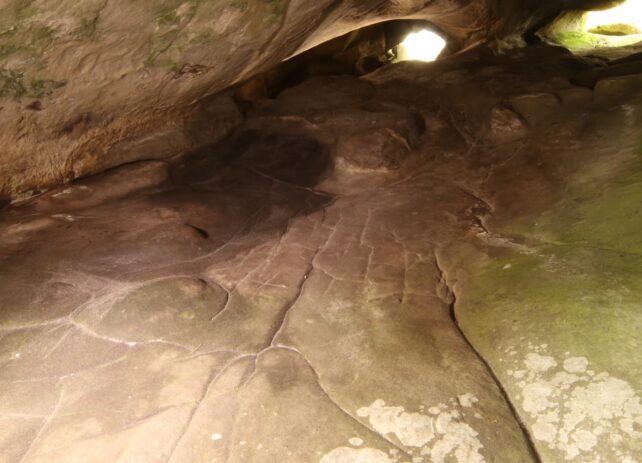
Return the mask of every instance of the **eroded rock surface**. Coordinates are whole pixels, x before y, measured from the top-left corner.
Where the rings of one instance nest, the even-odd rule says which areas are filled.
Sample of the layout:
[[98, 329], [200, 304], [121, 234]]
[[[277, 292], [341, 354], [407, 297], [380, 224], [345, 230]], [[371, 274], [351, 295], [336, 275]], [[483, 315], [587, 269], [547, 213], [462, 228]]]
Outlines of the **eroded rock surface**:
[[[640, 93], [596, 92], [573, 83], [579, 74], [608, 79], [613, 68], [593, 66], [555, 48], [535, 47], [495, 58], [480, 49], [433, 64], [400, 63], [361, 78], [314, 79], [250, 108], [236, 132], [176, 165], [157, 160], [134, 163], [65, 186], [3, 210], [0, 231], [0, 453], [6, 463], [222, 462], [421, 463], [639, 462], [641, 453], [640, 274], [640, 117]], [[369, 129], [403, 146], [403, 155], [391, 156], [377, 137], [363, 138]]]

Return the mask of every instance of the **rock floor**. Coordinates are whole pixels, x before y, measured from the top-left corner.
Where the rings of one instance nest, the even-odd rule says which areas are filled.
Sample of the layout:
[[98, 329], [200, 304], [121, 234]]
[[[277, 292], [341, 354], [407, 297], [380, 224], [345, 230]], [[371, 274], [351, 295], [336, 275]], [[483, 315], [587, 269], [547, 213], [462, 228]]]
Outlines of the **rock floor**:
[[625, 74], [631, 64], [599, 68], [554, 48], [539, 47], [479, 62], [475, 53], [431, 65], [402, 62], [363, 78], [325, 77], [312, 79], [248, 110], [243, 125], [225, 142], [173, 164], [154, 161], [126, 165], [4, 209], [0, 226], [0, 460], [7, 463], [64, 462], [316, 462], [325, 463], [642, 462], [642, 361], [640, 339], [642, 328], [642, 103], [639, 76]]

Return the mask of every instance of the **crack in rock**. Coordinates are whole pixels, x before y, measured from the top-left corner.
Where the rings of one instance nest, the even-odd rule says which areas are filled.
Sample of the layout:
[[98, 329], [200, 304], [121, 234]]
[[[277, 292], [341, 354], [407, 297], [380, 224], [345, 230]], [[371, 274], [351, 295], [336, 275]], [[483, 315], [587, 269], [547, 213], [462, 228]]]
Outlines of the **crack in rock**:
[[[59, 409], [61, 405], [63, 400], [64, 390], [61, 389], [56, 404], [53, 409], [50, 415], [46, 419], [42, 426], [34, 437], [29, 446], [24, 453], [18, 463], [23, 463], [32, 452], [35, 446], [56, 414]], [[56, 384], [56, 386], [61, 383], [59, 380]]]
[[277, 345], [268, 349], [284, 349], [295, 353], [304, 361], [314, 376], [317, 384], [326, 399], [338, 409], [341, 413], [352, 421], [356, 423], [361, 427], [365, 428], [369, 433], [373, 433], [390, 444], [398, 452], [409, 458], [413, 456], [400, 446], [390, 439], [376, 430], [376, 429], [361, 421], [340, 405], [327, 391], [322, 385], [319, 374], [302, 352], [293, 347], [284, 345]]
[[295, 306], [303, 295], [304, 289], [309, 278], [314, 270], [314, 259], [319, 251], [317, 251], [313, 257], [298, 287], [297, 292], [292, 301], [285, 306], [275, 324], [276, 328], [269, 336], [269, 346], [274, 346], [275, 341], [285, 326], [290, 312]]
[[255, 356], [253, 355], [242, 355], [232, 359], [224, 365], [208, 380], [207, 385], [203, 388], [203, 392], [194, 407], [173, 446], [167, 461], [169, 463], [171, 462], [176, 452], [189, 429], [194, 419], [212, 387], [230, 367], [240, 360]]
[[440, 277], [440, 281], [444, 284], [449, 297], [441, 300], [448, 306], [450, 316], [456, 329], [460, 336], [484, 367], [495, 384], [503, 399], [510, 411], [516, 423], [519, 427], [524, 437], [531, 455], [537, 463], [542, 463], [542, 460], [533, 441], [533, 439], [526, 426], [522, 420], [504, 386], [488, 362], [476, 349], [468, 339], [458, 322], [456, 308], [457, 297], [452, 287], [449, 285], [447, 275], [440, 262], [437, 250], [434, 253], [434, 261]]

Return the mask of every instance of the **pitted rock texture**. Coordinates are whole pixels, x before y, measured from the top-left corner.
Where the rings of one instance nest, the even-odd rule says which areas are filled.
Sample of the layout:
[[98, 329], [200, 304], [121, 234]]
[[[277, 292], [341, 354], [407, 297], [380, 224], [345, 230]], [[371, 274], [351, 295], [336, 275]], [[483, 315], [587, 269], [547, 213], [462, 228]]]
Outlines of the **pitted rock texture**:
[[[433, 64], [401, 63], [361, 78], [314, 79], [249, 109], [238, 131], [176, 164], [142, 160], [64, 186], [2, 210], [0, 230], [0, 454], [6, 463], [221, 462], [345, 463], [638, 462], [640, 453], [640, 280], [640, 92], [597, 97], [572, 83], [580, 73], [612, 72], [550, 47], [535, 47], [492, 58], [482, 48]], [[348, 155], [380, 161], [346, 169], [342, 141], [370, 127], [403, 141], [408, 153], [382, 168], [387, 153], [354, 143]], [[304, 105], [322, 89], [328, 94], [324, 102]]]
[[132, 161], [162, 159], [190, 152], [217, 141], [239, 123], [240, 113], [229, 100], [211, 107], [210, 96], [280, 64], [284, 59], [338, 36], [375, 23], [400, 18], [428, 19], [452, 38], [456, 47], [510, 35], [518, 36], [564, 9], [593, 5], [607, 0], [544, 1], [540, 2], [486, 0], [422, 1], [353, 0], [340, 2], [329, 0], [67, 0], [54, 2], [43, 0], [3, 0], [0, 4], [0, 144], [4, 147], [0, 156], [0, 198], [19, 198]]

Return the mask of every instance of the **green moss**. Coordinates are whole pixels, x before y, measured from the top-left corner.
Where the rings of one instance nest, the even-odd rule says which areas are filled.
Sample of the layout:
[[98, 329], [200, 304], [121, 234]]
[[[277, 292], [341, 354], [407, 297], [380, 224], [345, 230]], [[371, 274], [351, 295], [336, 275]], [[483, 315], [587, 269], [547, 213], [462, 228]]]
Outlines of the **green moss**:
[[0, 59], [2, 59], [14, 54], [18, 52], [23, 49], [23, 48], [18, 45], [14, 43], [9, 43], [5, 44], [0, 44]]
[[168, 69], [174, 74], [178, 73], [179, 72], [181, 68], [181, 64], [170, 58], [167, 62], [166, 64]]
[[37, 78], [31, 79], [27, 79], [23, 71], [11, 69], [0, 69], [0, 97], [23, 98], [21, 97], [40, 98], [49, 95], [57, 89], [66, 85], [66, 82], [54, 81], [55, 80]]
[[[174, 42], [179, 36], [181, 32], [179, 27], [182, 19], [178, 13], [178, 9], [183, 3], [177, 0], [173, 0], [167, 5], [155, 14], [157, 29], [151, 38], [151, 43], [150, 50], [144, 62], [145, 66], [150, 67], [156, 64], [159, 57], [171, 47]], [[194, 12], [190, 9], [190, 15]]]
[[491, 258], [475, 272], [469, 284], [463, 288], [457, 306], [457, 314], [463, 329], [475, 346], [497, 367], [501, 354], [497, 347], [498, 341], [506, 348], [509, 344], [524, 355], [528, 350], [519, 339], [525, 336], [534, 343], [548, 343], [558, 357], [567, 352], [587, 357], [600, 368], [642, 385], [642, 373], [639, 369], [637, 354], [642, 347], [639, 336], [642, 331], [642, 314], [639, 309], [642, 298], [642, 175], [642, 162], [636, 161], [628, 164], [621, 174], [557, 205], [540, 217], [531, 217], [507, 227], [522, 240], [539, 243], [532, 255], [503, 250], [500, 255]]
[[[193, 18], [201, 4], [202, 4], [207, 0], [171, 0], [162, 8], [156, 12], [155, 16], [157, 25], [162, 27], [163, 26], [170, 27], [179, 25], [183, 21], [187, 22]], [[179, 10], [185, 5], [189, 7], [185, 9], [183, 15], [179, 14]]]
[[589, 32], [594, 34], [607, 35], [619, 36], [636, 34], [640, 34], [641, 32], [638, 28], [632, 25], [620, 23], [620, 24], [601, 25], [588, 31]]
[[243, 12], [247, 11], [249, 8], [249, 4], [248, 0], [234, 0], [230, 3], [231, 7], [240, 11]]
[[18, 71], [5, 69], [0, 69], [0, 97], [20, 97], [25, 95], [27, 91], [24, 84], [24, 74]]
[[36, 14], [37, 10], [33, 5], [36, 0], [9, 0], [4, 7], [0, 7], [0, 30], [6, 30], [15, 26]]
[[178, 37], [181, 32], [174, 30], [161, 35], [154, 37], [151, 49], [146, 59], [144, 64], [149, 67], [154, 65], [161, 54], [167, 51]]
[[594, 190], [582, 197], [564, 202], [557, 208], [542, 215], [532, 229], [525, 232], [526, 236], [537, 240], [570, 246], [581, 246], [612, 250], [642, 255], [642, 234], [639, 229], [642, 222], [642, 170], [633, 170], [605, 186]]
[[47, 96], [51, 94], [56, 90], [65, 86], [67, 82], [61, 81], [57, 81], [45, 79], [34, 79], [29, 82], [27, 94], [28, 97], [37, 98], [41, 98]]
[[267, 22], [278, 22], [285, 15], [287, 2], [284, 0], [267, 0], [266, 5], [268, 9], [268, 14], [266, 18]]
[[[169, 57], [165, 57], [168, 53], [173, 52], [175, 56], [186, 44], [194, 42], [198, 36], [186, 30], [187, 26], [197, 13], [202, 4], [207, 3], [206, 0], [171, 0], [161, 9], [155, 14], [157, 29], [150, 38], [150, 50], [145, 60], [144, 64], [149, 67], [159, 64], [171, 70], [173, 68], [177, 66], [177, 61], [176, 56]], [[183, 8], [186, 3], [189, 8]], [[209, 36], [202, 41], [210, 38]]]
[[[194, 44], [200, 44], [212, 41], [216, 35], [209, 20], [194, 20], [200, 11], [206, 11], [205, 17], [209, 18], [220, 7], [206, 0], [171, 0], [164, 3], [163, 8], [156, 11], [154, 15], [156, 27], [150, 38], [149, 52], [144, 62], [146, 67], [157, 66], [170, 70], [177, 69], [179, 63], [183, 62], [182, 57], [186, 51]], [[267, 20], [274, 22], [278, 21], [284, 13], [286, 3], [281, 0], [266, 0], [262, 3]], [[222, 3], [222, 8], [232, 8], [242, 11], [248, 10], [250, 6], [249, 0], [228, 0]]]
[[567, 31], [565, 32], [561, 32], [556, 35], [557, 42], [561, 45], [572, 50], [577, 50], [597, 48], [608, 45], [608, 41], [595, 34], [579, 31]]
[[96, 32], [97, 26], [99, 19], [99, 14], [90, 18], [82, 18], [79, 26], [74, 33], [74, 37], [79, 40], [88, 39], [94, 37]]
[[[33, 41], [31, 37], [31, 26], [25, 22], [29, 17], [37, 12], [31, 5], [34, 1], [28, 1], [14, 0], [9, 2], [6, 6], [0, 8], [0, 46], [8, 46], [9, 43], [13, 42], [17, 44], [22, 44]], [[34, 34], [38, 37], [38, 31]]]
[[568, 31], [554, 34], [552, 40], [567, 48], [572, 51], [583, 51], [598, 48], [610, 48], [631, 45], [640, 41], [637, 35], [612, 36], [602, 35], [579, 31]]
[[0, 34], [0, 59], [19, 53], [25, 53], [40, 56], [51, 46], [55, 39], [55, 31], [51, 28], [47, 26], [32, 25], [28, 26], [21, 25], [7, 30]]
[[53, 39], [54, 35], [54, 31], [51, 27], [47, 26], [37, 26], [32, 28], [31, 33], [31, 37], [32, 43], [36, 43], [44, 41], [49, 41]]
[[190, 43], [204, 43], [209, 41], [213, 39], [214, 35], [212, 31], [210, 30], [202, 30], [190, 37], [189, 42]]
[[36, 9], [33, 5], [35, 2], [35, 0], [14, 0], [10, 2], [12, 10], [13, 9], [16, 19], [23, 20], [28, 18], [37, 13]]
[[632, 380], [642, 381], [642, 372], [636, 372], [639, 333], [642, 329], [642, 316], [639, 311], [639, 302], [642, 295], [642, 256], [585, 249], [558, 247], [546, 247], [538, 255], [508, 254], [489, 263], [477, 273], [470, 287], [466, 288], [464, 296], [458, 301], [457, 314], [463, 329], [475, 346], [488, 358], [499, 361], [498, 339], [502, 341], [504, 347], [511, 345], [525, 354], [528, 350], [519, 339], [526, 334], [533, 343], [546, 342], [560, 356], [565, 352], [586, 356], [602, 368]]
[[165, 26], [169, 25], [170, 26], [179, 24], [181, 19], [175, 9], [169, 9], [169, 8], [162, 11], [157, 15], [156, 20], [158, 25]]

